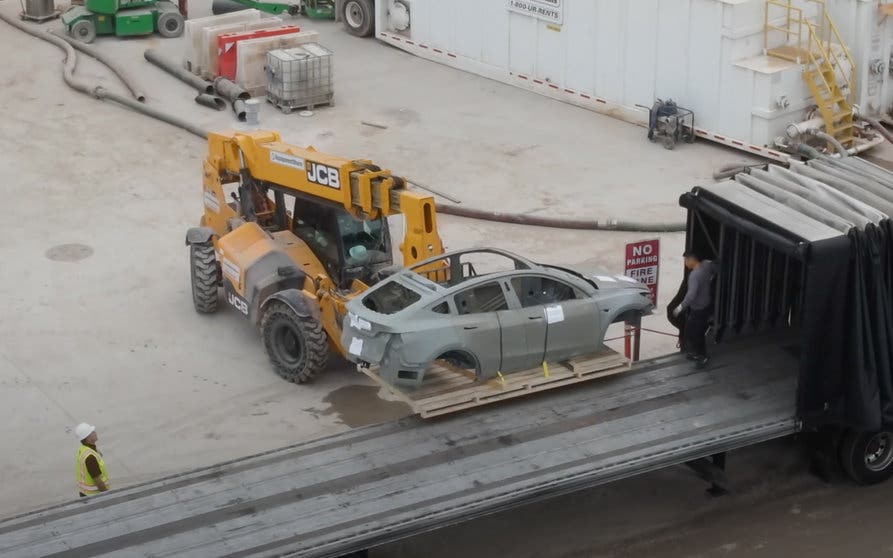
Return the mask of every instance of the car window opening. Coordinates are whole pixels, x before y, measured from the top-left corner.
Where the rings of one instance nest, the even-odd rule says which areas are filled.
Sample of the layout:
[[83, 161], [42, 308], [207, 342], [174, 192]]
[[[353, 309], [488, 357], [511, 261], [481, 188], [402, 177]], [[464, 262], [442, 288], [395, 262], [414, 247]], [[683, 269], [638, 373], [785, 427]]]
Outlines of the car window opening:
[[362, 299], [365, 307], [377, 313], [389, 315], [399, 312], [418, 302], [421, 298], [420, 294], [395, 281], [383, 285], [379, 288], [375, 289]]
[[455, 295], [455, 301], [458, 312], [461, 315], [490, 312], [499, 311], [508, 309], [508, 305], [501, 286], [495, 282], [481, 285]]

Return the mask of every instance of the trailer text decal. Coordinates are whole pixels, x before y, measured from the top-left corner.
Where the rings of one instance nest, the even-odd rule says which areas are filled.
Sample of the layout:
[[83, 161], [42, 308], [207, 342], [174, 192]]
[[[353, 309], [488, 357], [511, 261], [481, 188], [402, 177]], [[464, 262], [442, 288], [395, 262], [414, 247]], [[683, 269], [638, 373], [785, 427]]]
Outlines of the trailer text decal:
[[535, 17], [542, 20], [559, 25], [563, 23], [562, 0], [507, 0], [507, 4], [508, 10], [519, 13]]

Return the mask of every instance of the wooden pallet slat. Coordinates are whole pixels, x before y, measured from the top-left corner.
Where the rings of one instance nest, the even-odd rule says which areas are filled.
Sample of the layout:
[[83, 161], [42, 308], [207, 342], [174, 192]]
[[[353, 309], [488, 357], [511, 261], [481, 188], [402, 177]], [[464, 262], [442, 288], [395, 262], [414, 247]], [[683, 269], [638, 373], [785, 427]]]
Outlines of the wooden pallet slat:
[[411, 407], [414, 413], [424, 418], [438, 416], [500, 401], [621, 373], [630, 369], [629, 359], [606, 347], [597, 353], [579, 356], [564, 362], [548, 363], [550, 374], [546, 377], [541, 367], [503, 375], [503, 380], [491, 379], [484, 382], [476, 380], [471, 372], [442, 361], [435, 362], [426, 372], [424, 381], [419, 388], [407, 388], [392, 385], [380, 377], [377, 367], [362, 367], [358, 369]]

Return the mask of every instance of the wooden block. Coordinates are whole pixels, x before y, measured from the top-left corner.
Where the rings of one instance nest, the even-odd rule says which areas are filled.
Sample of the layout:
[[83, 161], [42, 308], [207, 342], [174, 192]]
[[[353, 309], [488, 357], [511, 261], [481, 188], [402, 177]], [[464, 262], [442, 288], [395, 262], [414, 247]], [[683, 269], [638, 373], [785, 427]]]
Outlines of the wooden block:
[[549, 363], [550, 376], [546, 378], [541, 367], [534, 368], [504, 375], [504, 383], [494, 378], [485, 382], [477, 381], [471, 372], [441, 361], [435, 363], [426, 371], [425, 379], [419, 388], [410, 388], [391, 385], [380, 377], [377, 367], [359, 369], [397, 397], [411, 406], [414, 412], [424, 418], [443, 415], [503, 400], [557, 388], [597, 378], [620, 373], [630, 369], [628, 360], [606, 346], [602, 352], [576, 357], [566, 362]]

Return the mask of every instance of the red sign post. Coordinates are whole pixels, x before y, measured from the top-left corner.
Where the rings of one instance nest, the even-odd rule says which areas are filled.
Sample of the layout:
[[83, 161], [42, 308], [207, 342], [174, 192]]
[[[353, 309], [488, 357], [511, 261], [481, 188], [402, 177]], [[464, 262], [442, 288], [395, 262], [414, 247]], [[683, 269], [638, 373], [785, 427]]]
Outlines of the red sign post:
[[651, 291], [652, 301], [657, 304], [659, 269], [659, 254], [660, 248], [659, 239], [653, 239], [626, 244], [624, 274], [641, 282], [648, 286]]
[[[659, 267], [659, 239], [653, 239], [626, 244], [624, 274], [647, 285], [651, 294], [652, 301], [656, 306], [657, 302]], [[637, 320], [634, 324], [626, 323], [625, 328], [625, 356], [636, 362], [639, 357], [639, 351], [640, 327]]]

